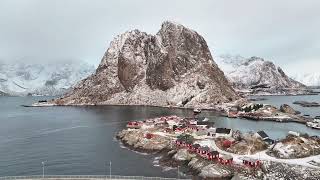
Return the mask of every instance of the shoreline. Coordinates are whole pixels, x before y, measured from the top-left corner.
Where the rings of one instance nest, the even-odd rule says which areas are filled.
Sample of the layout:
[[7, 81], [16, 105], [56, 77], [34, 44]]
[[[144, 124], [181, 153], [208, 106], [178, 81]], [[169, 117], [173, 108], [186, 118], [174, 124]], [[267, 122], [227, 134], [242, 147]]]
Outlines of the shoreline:
[[[175, 168], [180, 165], [185, 165], [187, 174], [204, 178], [216, 178], [221, 175], [220, 179], [230, 179], [236, 175], [240, 175], [244, 177], [254, 178], [269, 177], [283, 172], [272, 168], [275, 166], [280, 166], [284, 168], [302, 168], [309, 167], [311, 171], [315, 169], [316, 174], [320, 172], [320, 166], [316, 166], [306, 163], [320, 155], [312, 156], [308, 156], [304, 158], [279, 158], [267, 155], [265, 150], [263, 150], [251, 155], [244, 155], [236, 154], [222, 150], [216, 144], [212, 147], [219, 152], [225, 155], [233, 156], [235, 163], [230, 165], [223, 164], [219, 161], [208, 160], [207, 158], [196, 153], [187, 146], [181, 146], [173, 145], [174, 138], [177, 134], [171, 136], [167, 133], [163, 133], [160, 127], [150, 129], [145, 126], [142, 130], [136, 129], [125, 128], [116, 134], [116, 139], [124, 146], [130, 150], [137, 152], [145, 153], [162, 157], [158, 159], [161, 167], [165, 166]], [[258, 168], [249, 168], [240, 164], [239, 160], [245, 157], [252, 158], [260, 158], [261, 155], [262, 167]], [[168, 137], [172, 143], [164, 146], [158, 146], [158, 143], [163, 143], [162, 138]], [[204, 144], [208, 144], [209, 139], [196, 139], [197, 142], [203, 142]], [[156, 137], [149, 139], [145, 134], [154, 133]], [[145, 148], [160, 148], [160, 150], [151, 150]], [[302, 177], [302, 172], [298, 171], [296, 174]], [[267, 168], [273, 169], [273, 172], [269, 172]], [[254, 173], [252, 175], [251, 171], [258, 173], [258, 175]], [[219, 174], [226, 171], [226, 174]], [[141, 143], [141, 142], [146, 141], [148, 142]], [[300, 163], [294, 163], [300, 161]], [[153, 144], [154, 146], [149, 146]]]
[[[172, 109], [191, 110], [195, 109], [191, 107], [165, 106], [148, 105], [132, 104], [79, 104], [61, 105], [50, 103], [46, 102], [48, 103], [38, 103], [40, 104], [35, 103], [29, 106], [30, 105], [22, 105], [20, 106], [27, 107], [31, 107], [29, 108], [36, 107], [90, 107], [97, 106], [101, 107], [106, 106], [117, 106], [122, 107], [120, 106], [126, 107], [124, 106], [133, 107], [150, 107], [161, 108]], [[295, 120], [293, 117], [281, 119], [276, 117], [255, 117], [243, 116], [239, 115], [240, 116], [234, 118], [237, 118], [242, 119], [259, 122], [260, 121], [265, 121], [279, 123], [295, 123], [300, 124], [305, 126], [308, 121], [308, 120], [303, 121], [301, 120]], [[215, 107], [211, 108], [206, 108], [200, 109], [204, 112], [212, 112], [221, 117], [233, 118], [235, 117], [229, 117], [226, 109], [224, 109], [221, 107]], [[309, 119], [309, 122], [311, 120], [313, 119]], [[299, 118], [303, 118], [302, 116]]]
[[[125, 147], [129, 150], [135, 153], [141, 153], [154, 156], [153, 158], [159, 158], [157, 159], [158, 161], [159, 167], [163, 168], [167, 167], [175, 169], [179, 167], [179, 168], [183, 167], [186, 171], [183, 171], [183, 174], [185, 174], [185, 178], [187, 178], [192, 175], [192, 178], [213, 178], [211, 177], [203, 177], [199, 176], [199, 175], [201, 171], [200, 170], [190, 166], [189, 163], [191, 161], [185, 160], [178, 160], [174, 159], [174, 154], [175, 156], [178, 152], [176, 148], [171, 148], [167, 147], [161, 150], [149, 150], [141, 148], [137, 148], [132, 145], [128, 144], [127, 142], [120, 138], [116, 134], [116, 139]], [[234, 175], [233, 173], [232, 175], [225, 177], [215, 177], [212, 179], [223, 180], [227, 180], [231, 179]], [[201, 160], [201, 158], [198, 159]]]

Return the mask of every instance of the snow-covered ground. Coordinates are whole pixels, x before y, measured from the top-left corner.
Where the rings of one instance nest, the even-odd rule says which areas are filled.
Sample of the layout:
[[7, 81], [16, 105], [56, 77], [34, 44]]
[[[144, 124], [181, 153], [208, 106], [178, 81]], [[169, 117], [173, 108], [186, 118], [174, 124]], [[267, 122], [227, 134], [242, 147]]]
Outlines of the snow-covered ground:
[[[235, 163], [241, 165], [244, 158], [248, 158], [255, 159], [263, 161], [270, 161], [279, 163], [283, 163], [291, 165], [299, 165], [301, 166], [315, 168], [320, 169], [320, 166], [316, 166], [311, 164], [310, 161], [319, 162], [320, 164], [320, 155], [312, 156], [304, 158], [294, 159], [281, 159], [268, 155], [267, 152], [269, 150], [266, 150], [253, 154], [248, 153], [247, 155], [240, 155], [228, 152], [223, 150], [218, 147], [213, 139], [206, 136], [196, 136], [195, 139], [199, 139], [193, 143], [198, 144], [202, 146], [208, 146], [211, 150], [215, 150], [219, 152], [221, 154], [230, 155], [232, 156]], [[173, 137], [173, 135], [169, 133], [159, 132], [152, 132], [155, 134], [166, 137]], [[281, 144], [279, 142], [279, 148], [284, 152], [288, 154], [290, 150], [290, 148], [284, 149], [286, 148], [280, 148]]]
[[69, 88], [82, 79], [88, 76], [93, 73], [95, 69], [92, 65], [82, 62], [64, 61], [66, 62], [48, 63], [28, 63], [0, 62], [0, 91], [10, 94], [15, 95], [26, 95], [29, 93], [36, 95], [59, 95], [65, 92]]
[[214, 57], [218, 65], [224, 72], [230, 82], [232, 82], [234, 87], [240, 89], [249, 89], [256, 86], [265, 86], [271, 88], [277, 89], [292, 88], [303, 88], [303, 85], [287, 76], [283, 70], [272, 62], [259, 57], [245, 58], [241, 56], [224, 55], [220, 55], [222, 56]]
[[200, 144], [202, 146], [207, 146], [212, 149], [217, 151], [221, 154], [231, 155], [234, 159], [234, 162], [238, 164], [242, 164], [242, 159], [246, 157], [254, 159], [256, 159], [264, 161], [271, 161], [275, 162], [288, 164], [293, 165], [299, 165], [313, 168], [317, 168], [320, 169], [320, 167], [309, 164], [309, 162], [313, 160], [313, 161], [320, 162], [320, 155], [307, 157], [306, 158], [292, 159], [280, 159], [273, 157], [269, 156], [266, 152], [268, 151], [266, 150], [262, 151], [255, 154], [241, 155], [239, 155], [222, 150], [216, 145], [215, 141], [211, 140], [212, 139], [209, 139], [205, 140], [197, 141], [196, 143]]

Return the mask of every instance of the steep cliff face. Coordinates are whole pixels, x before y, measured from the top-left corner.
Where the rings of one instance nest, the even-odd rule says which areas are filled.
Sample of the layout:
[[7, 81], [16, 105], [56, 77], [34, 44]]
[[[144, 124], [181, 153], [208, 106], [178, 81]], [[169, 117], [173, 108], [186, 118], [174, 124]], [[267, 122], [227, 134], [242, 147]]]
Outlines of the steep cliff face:
[[194, 107], [195, 106], [207, 107], [224, 102], [228, 102], [237, 99], [237, 96], [222, 72], [213, 60], [205, 39], [196, 32], [181, 25], [170, 22], [164, 22], [159, 32], [155, 35], [150, 35], [138, 30], [130, 31], [116, 37], [111, 43], [109, 48], [103, 57], [101, 62], [95, 73], [91, 76], [78, 83], [73, 90], [68, 93], [62, 98], [55, 103], [68, 105], [79, 104], [112, 104], [135, 105], [174, 106]]

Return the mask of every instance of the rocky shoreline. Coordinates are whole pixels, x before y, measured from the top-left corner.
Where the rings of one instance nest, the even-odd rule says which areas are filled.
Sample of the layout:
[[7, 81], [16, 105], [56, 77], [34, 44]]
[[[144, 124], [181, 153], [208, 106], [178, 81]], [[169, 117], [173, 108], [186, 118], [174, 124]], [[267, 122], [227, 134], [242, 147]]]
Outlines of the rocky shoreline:
[[[256, 109], [251, 108], [249, 112], [240, 112], [245, 110], [246, 107], [252, 107], [258, 104], [253, 103], [249, 103], [247, 99], [241, 99], [231, 103], [224, 103], [220, 105], [216, 105], [209, 108], [205, 108], [201, 109], [203, 112], [207, 111], [214, 112], [221, 116], [235, 118], [240, 118], [257, 121], [268, 121], [279, 122], [283, 123], [290, 122], [305, 124], [313, 120], [314, 119], [301, 116], [299, 112], [295, 111], [289, 106], [285, 104], [279, 109], [273, 106], [269, 105], [264, 105], [260, 108], [255, 110]], [[40, 107], [61, 106], [123, 106], [125, 105], [113, 104], [71, 104], [73, 105], [58, 104], [54, 101], [48, 101], [46, 102], [36, 102], [30, 106], [24, 105], [22, 106], [29, 107]], [[170, 106], [145, 105], [136, 104], [138, 105], [131, 104], [126, 106], [131, 106], [154, 107], [168, 108], [183, 109], [187, 109], [191, 110], [194, 109], [190, 107]], [[283, 106], [286, 106], [284, 111]], [[238, 110], [234, 110], [235, 107]], [[288, 111], [288, 109], [292, 111]]]
[[[210, 168], [218, 168], [216, 167], [209, 166], [210, 164], [203, 159], [199, 158], [194, 155], [189, 154], [186, 149], [182, 150], [178, 150], [172, 147], [163, 147], [163, 149], [149, 149], [143, 148], [134, 144], [130, 141], [129, 143], [126, 136], [121, 135], [123, 131], [121, 131], [116, 137], [123, 145], [129, 149], [134, 151], [156, 155], [161, 157], [159, 161], [160, 166], [165, 167], [179, 168], [183, 167], [184, 171], [183, 172], [187, 176], [191, 176], [194, 178], [202, 178], [218, 180], [226, 180], [230, 179], [235, 175], [230, 171], [225, 169], [226, 173], [224, 174], [211, 174], [207, 171], [210, 171]], [[202, 168], [208, 168], [206, 170]]]
[[[169, 133], [169, 128], [165, 128], [164, 126], [157, 124], [155, 120], [150, 119], [142, 122], [135, 122], [130, 126], [131, 128], [124, 129], [117, 134], [116, 137], [125, 147], [134, 151], [162, 156], [159, 160], [159, 164], [162, 166], [177, 168], [178, 166], [183, 168], [185, 173], [190, 176], [208, 179], [230, 179], [235, 176], [241, 179], [267, 179], [291, 177], [292, 178], [301, 178], [305, 176], [305, 174], [309, 174], [308, 179], [316, 179], [320, 174], [319, 169], [310, 168], [307, 170], [301, 165], [288, 164], [275, 161], [262, 160], [262, 166], [254, 168], [241, 165], [240, 161], [232, 164], [225, 164], [217, 160], [208, 160], [205, 156], [201, 156], [193, 151], [191, 151], [189, 146], [176, 146], [177, 138], [179, 139], [181, 135], [177, 135], [173, 132]], [[211, 140], [206, 140], [201, 136], [195, 136], [195, 141], [206, 145]], [[295, 172], [291, 175], [284, 172], [283, 168], [289, 171], [292, 169], [303, 169], [306, 171], [299, 171]], [[273, 167], [282, 167], [282, 169], [276, 169]]]

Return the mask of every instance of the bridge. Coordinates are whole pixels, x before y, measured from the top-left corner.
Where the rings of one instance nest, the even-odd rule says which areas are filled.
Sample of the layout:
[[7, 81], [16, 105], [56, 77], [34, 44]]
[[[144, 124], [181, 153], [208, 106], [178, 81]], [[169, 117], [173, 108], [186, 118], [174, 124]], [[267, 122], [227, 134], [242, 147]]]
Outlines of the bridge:
[[131, 176], [105, 175], [43, 175], [36, 175], [32, 176], [8, 176], [0, 177], [0, 180], [181, 180], [179, 179], [173, 178], [153, 177], [135, 176]]

